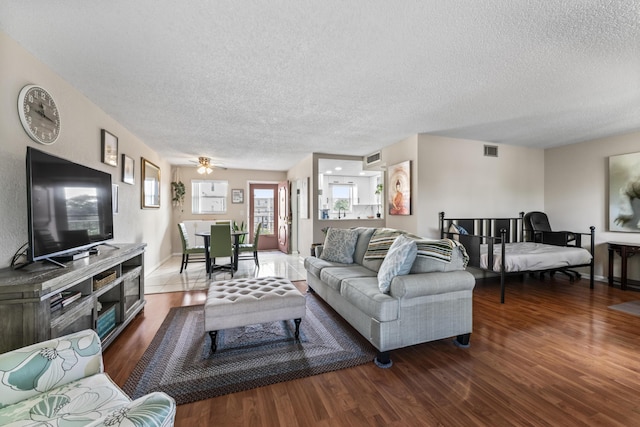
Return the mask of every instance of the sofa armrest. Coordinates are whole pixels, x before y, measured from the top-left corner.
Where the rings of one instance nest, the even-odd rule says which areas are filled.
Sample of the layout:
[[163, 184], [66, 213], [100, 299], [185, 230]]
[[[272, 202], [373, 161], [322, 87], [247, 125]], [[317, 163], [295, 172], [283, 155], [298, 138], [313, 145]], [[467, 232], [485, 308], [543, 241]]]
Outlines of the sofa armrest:
[[92, 330], [86, 330], [45, 341], [4, 353], [0, 355], [0, 408], [23, 400], [79, 379], [103, 372], [103, 364], [101, 342], [96, 332]]
[[459, 291], [473, 290], [475, 283], [475, 279], [472, 274], [466, 271], [452, 271], [450, 272], [437, 272], [421, 273], [397, 276], [392, 280], [390, 288], [390, 296], [397, 298], [413, 298], [422, 296], [442, 294]]
[[[159, 392], [154, 392], [143, 396], [116, 410], [101, 419], [95, 421], [87, 425], [92, 427], [122, 425], [135, 425], [149, 427], [158, 427], [173, 426], [176, 412], [176, 404], [174, 399], [165, 393]], [[126, 418], [129, 422], [123, 422]]]

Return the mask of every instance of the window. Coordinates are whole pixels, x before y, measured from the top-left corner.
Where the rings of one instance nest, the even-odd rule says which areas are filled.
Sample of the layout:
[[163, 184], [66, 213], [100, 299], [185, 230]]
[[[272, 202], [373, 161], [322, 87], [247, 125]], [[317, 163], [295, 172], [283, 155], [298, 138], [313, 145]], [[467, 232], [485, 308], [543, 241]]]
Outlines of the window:
[[261, 235], [273, 235], [275, 232], [274, 226], [275, 220], [275, 193], [273, 189], [252, 188], [253, 194], [253, 202], [254, 210], [253, 212], [254, 224], [262, 223]]
[[331, 184], [332, 211], [334, 212], [343, 211], [351, 212], [351, 209], [353, 197], [353, 185], [347, 184]]
[[192, 180], [192, 214], [221, 214], [226, 213], [228, 186], [228, 181], [216, 180]]

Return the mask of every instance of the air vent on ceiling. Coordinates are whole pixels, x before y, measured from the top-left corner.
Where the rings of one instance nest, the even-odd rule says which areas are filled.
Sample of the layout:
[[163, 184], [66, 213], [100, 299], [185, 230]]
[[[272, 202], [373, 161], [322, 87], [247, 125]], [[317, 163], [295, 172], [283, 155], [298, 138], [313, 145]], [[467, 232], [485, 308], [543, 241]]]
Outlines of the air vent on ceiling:
[[498, 157], [498, 147], [496, 146], [485, 145], [484, 148], [484, 155], [487, 156], [494, 157]]
[[379, 151], [366, 156], [365, 157], [364, 161], [366, 166], [368, 166], [379, 163], [381, 160], [381, 152]]

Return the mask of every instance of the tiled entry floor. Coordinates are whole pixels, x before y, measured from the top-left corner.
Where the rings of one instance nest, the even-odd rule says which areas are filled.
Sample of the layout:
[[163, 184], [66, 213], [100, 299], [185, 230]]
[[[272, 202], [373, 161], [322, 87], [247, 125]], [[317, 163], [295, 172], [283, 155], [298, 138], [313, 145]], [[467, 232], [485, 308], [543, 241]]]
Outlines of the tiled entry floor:
[[[145, 294], [207, 289], [211, 281], [228, 279], [232, 276], [227, 272], [218, 272], [213, 274], [211, 280], [207, 278], [204, 262], [190, 262], [182, 274], [179, 273], [180, 269], [181, 256], [173, 256], [149, 275], [145, 277]], [[306, 273], [303, 263], [304, 257], [298, 254], [294, 255], [287, 255], [277, 251], [260, 251], [259, 256], [260, 268], [256, 267], [253, 260], [240, 260], [238, 270], [234, 273], [234, 278], [243, 278], [277, 276], [285, 277], [293, 281], [306, 279]]]

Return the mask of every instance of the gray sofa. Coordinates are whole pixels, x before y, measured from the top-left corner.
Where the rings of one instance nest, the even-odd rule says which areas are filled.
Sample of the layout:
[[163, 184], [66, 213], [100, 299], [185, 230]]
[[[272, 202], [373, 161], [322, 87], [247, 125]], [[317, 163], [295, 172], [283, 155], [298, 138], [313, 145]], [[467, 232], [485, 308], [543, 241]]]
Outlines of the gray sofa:
[[[350, 324], [376, 347], [378, 354], [375, 361], [378, 366], [385, 367], [391, 366], [390, 351], [415, 344], [452, 337], [456, 337], [454, 342], [461, 347], [468, 347], [472, 327], [472, 297], [475, 279], [465, 268], [468, 258], [463, 247], [450, 240], [432, 241], [436, 243], [446, 243], [452, 246], [449, 259], [435, 259], [420, 253], [420, 248], [408, 274], [393, 277], [387, 294], [379, 289], [378, 273], [394, 235], [407, 233], [399, 230], [367, 228], [362, 227], [354, 229], [357, 233], [352, 262], [346, 263], [323, 259], [323, 246], [316, 247], [315, 256], [306, 257], [304, 263], [307, 273], [307, 281], [309, 288], [323, 299]], [[380, 236], [387, 236], [387, 246], [380, 250]], [[429, 240], [411, 236], [416, 239]]]

